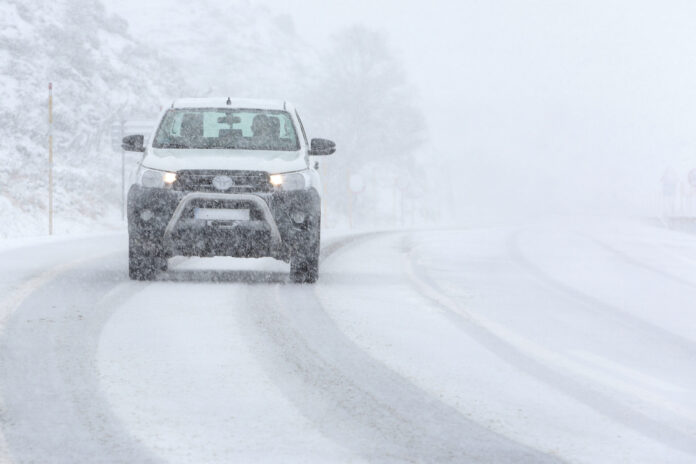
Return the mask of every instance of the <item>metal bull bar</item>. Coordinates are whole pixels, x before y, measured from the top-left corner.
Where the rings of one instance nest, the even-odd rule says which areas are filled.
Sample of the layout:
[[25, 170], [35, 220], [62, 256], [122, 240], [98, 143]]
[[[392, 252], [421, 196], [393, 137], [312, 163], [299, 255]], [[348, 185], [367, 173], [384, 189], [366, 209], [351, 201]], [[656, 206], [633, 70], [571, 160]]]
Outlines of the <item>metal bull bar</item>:
[[164, 237], [165, 242], [169, 240], [184, 211], [193, 201], [200, 200], [242, 201], [253, 203], [262, 212], [264, 221], [269, 225], [271, 232], [271, 249], [277, 250], [281, 244], [281, 237], [277, 225], [267, 204], [264, 200], [255, 195], [245, 194], [233, 194], [213, 193], [195, 192], [188, 194], [180, 201], [171, 218], [165, 230]]

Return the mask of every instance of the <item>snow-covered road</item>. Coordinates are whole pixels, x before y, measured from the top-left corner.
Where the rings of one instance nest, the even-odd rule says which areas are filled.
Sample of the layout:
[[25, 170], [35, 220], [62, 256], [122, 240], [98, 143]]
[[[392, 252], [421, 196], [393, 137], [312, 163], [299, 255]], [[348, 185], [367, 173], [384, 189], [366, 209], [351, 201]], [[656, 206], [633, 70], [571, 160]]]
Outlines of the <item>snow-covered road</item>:
[[0, 248], [0, 463], [115, 463], [403, 462], [477, 462], [696, 463], [696, 237], [639, 222], [567, 220], [521, 226], [330, 235], [324, 241], [321, 282], [311, 287], [287, 283], [287, 265], [270, 260], [172, 260], [170, 270], [151, 283], [129, 282], [126, 271], [126, 238], [118, 234]]

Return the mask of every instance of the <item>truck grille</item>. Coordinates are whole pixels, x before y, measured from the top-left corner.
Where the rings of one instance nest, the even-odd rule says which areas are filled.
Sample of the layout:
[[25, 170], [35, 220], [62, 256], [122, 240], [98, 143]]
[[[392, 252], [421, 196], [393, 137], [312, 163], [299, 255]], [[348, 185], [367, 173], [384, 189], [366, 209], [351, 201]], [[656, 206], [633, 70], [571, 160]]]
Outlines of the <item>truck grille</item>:
[[[254, 171], [223, 171], [185, 170], [177, 172], [177, 179], [173, 186], [175, 190], [185, 191], [206, 192], [233, 193], [267, 192], [273, 190], [269, 180], [269, 176], [266, 172]], [[224, 187], [225, 182], [218, 182], [218, 186], [215, 185], [214, 179], [219, 176], [223, 176], [230, 179], [229, 188], [219, 188], [222, 183]]]

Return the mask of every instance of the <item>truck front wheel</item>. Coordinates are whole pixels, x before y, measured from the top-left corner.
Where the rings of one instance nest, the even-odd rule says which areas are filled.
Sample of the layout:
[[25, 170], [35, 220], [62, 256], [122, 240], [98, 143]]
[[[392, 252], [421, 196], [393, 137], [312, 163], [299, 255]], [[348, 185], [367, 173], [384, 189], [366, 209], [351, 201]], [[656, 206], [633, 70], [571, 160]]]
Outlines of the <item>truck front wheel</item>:
[[310, 225], [302, 236], [302, 240], [295, 249], [290, 262], [290, 277], [293, 282], [298, 283], [314, 283], [318, 280], [319, 274], [320, 234], [320, 225], [318, 220], [317, 223]]
[[129, 238], [129, 275], [130, 279], [144, 281], [149, 280], [153, 280], [158, 271], [166, 271], [167, 267], [167, 259], [160, 247], [155, 244], [149, 243], [144, 243], [143, 239]]

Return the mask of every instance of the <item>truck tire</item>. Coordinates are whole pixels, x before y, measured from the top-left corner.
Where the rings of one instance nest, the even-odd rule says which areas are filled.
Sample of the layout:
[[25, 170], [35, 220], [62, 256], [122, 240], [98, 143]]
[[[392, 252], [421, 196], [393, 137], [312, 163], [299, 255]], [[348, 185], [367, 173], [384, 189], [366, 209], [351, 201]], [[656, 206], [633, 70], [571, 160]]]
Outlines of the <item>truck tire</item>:
[[296, 249], [290, 261], [290, 277], [293, 283], [314, 283], [318, 280], [319, 274], [320, 234], [320, 224], [318, 223], [311, 225], [303, 236], [302, 241]]
[[149, 243], [144, 243], [139, 239], [129, 238], [129, 276], [131, 280], [137, 280], [144, 281], [153, 280], [158, 271], [166, 271], [167, 267], [167, 260], [160, 247], [155, 244]]

